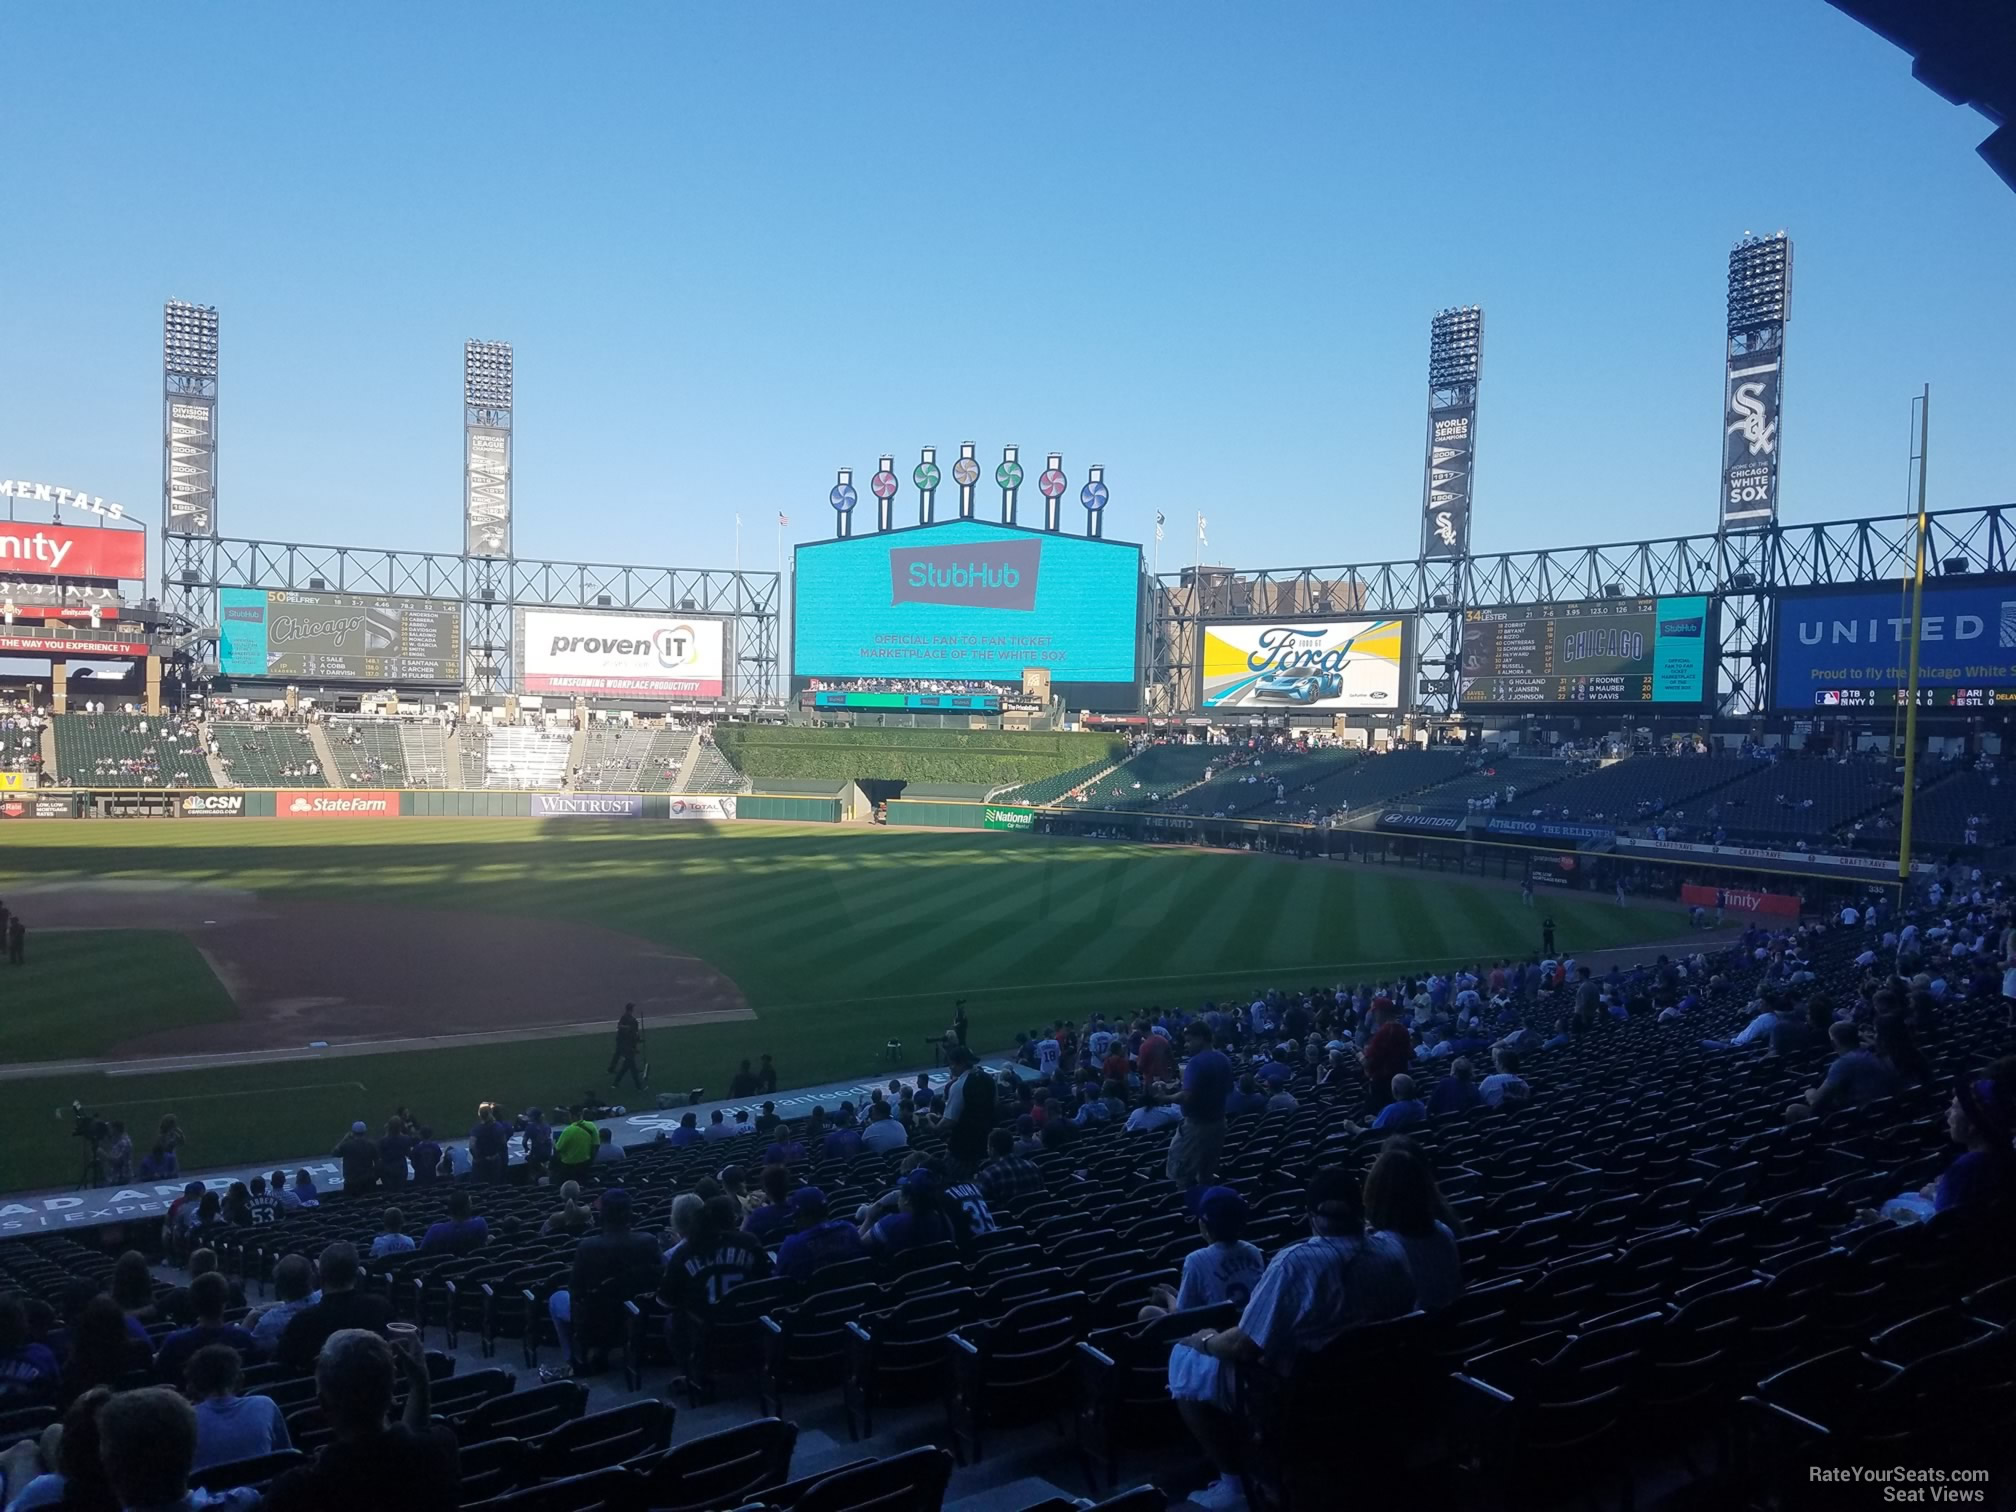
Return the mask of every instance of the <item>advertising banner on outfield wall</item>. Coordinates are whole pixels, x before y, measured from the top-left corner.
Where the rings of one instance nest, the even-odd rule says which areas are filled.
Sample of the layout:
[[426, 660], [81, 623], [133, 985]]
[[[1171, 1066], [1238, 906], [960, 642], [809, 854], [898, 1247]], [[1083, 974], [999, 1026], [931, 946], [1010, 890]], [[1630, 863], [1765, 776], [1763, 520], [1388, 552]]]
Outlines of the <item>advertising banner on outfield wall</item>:
[[246, 800], [243, 794], [212, 793], [184, 795], [178, 802], [177, 811], [181, 817], [240, 817], [244, 815]]
[[55, 818], [75, 818], [74, 800], [70, 797], [39, 797], [12, 796], [0, 799], [0, 820]]
[[724, 620], [684, 614], [634, 614], [523, 609], [515, 611], [514, 636], [521, 693], [681, 699], [714, 699], [724, 696], [728, 638]]
[[1260, 620], [1203, 626], [1200, 704], [1205, 711], [1398, 709], [1402, 704], [1405, 621], [1396, 617], [1283, 622]]
[[400, 794], [396, 791], [331, 790], [279, 790], [275, 797], [275, 816], [284, 819], [336, 819], [397, 817], [400, 810]]
[[14, 771], [0, 771], [0, 791], [20, 791], [35, 786], [29, 773]]
[[537, 818], [560, 817], [602, 818], [642, 818], [644, 801], [640, 795], [603, 795], [535, 793], [531, 799], [531, 816]]
[[688, 795], [671, 797], [668, 816], [674, 820], [731, 820], [736, 818], [737, 798], [733, 795]]
[[1033, 829], [1034, 808], [1010, 806], [984, 805], [983, 828], [990, 830], [1028, 831]]
[[1695, 884], [1683, 884], [1680, 896], [1682, 903], [1691, 906], [1720, 907], [1735, 911], [1797, 918], [1801, 911], [1799, 897], [1785, 894], [1734, 889], [1723, 889]]

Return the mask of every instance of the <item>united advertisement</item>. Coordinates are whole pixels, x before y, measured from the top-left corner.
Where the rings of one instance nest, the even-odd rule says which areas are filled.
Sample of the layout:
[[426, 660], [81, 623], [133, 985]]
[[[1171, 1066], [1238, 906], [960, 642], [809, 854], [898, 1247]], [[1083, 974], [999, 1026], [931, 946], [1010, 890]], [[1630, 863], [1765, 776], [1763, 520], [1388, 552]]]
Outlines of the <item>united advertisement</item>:
[[793, 678], [798, 679], [914, 679], [1016, 683], [1028, 667], [1047, 670], [1061, 695], [1080, 708], [1133, 708], [1136, 698], [1142, 572], [1139, 546], [963, 519], [865, 536], [810, 543], [796, 548], [793, 590]]
[[724, 620], [686, 614], [628, 614], [525, 609], [517, 611], [513, 637], [517, 643], [520, 691], [527, 693], [694, 700], [722, 698], [726, 692], [727, 632]]
[[[1778, 708], [1827, 711], [1896, 705], [1908, 685], [1912, 608], [1910, 584], [1900, 582], [1878, 587], [1844, 588], [1781, 596], [1777, 603], [1773, 658], [1773, 701]], [[1937, 707], [1984, 708], [2016, 702], [2016, 580], [1941, 581], [1927, 583], [1923, 596], [1919, 659], [1921, 702]]]
[[1200, 706], [1204, 711], [1393, 710], [1402, 706], [1407, 620], [1398, 618], [1286, 622], [1254, 621], [1203, 626]]

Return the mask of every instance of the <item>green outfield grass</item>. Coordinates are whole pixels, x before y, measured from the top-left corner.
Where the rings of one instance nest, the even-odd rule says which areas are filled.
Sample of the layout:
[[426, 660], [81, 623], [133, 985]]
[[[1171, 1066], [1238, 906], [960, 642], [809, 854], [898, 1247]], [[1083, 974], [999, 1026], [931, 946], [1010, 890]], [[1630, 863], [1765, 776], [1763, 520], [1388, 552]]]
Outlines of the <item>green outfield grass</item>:
[[[127, 878], [226, 885], [263, 894], [499, 914], [501, 928], [536, 928], [541, 918], [579, 918], [703, 956], [740, 984], [759, 1020], [652, 1033], [653, 1086], [724, 1088], [738, 1058], [770, 1051], [788, 1086], [871, 1072], [892, 1036], [923, 1060], [925, 1040], [948, 1024], [953, 998], [967, 996], [976, 1044], [994, 1049], [1037, 1022], [1243, 992], [1258, 985], [1350, 981], [1422, 965], [1491, 959], [1536, 948], [1538, 916], [1512, 890], [1388, 868], [1007, 835], [747, 824], [723, 827], [546, 821], [401, 819], [316, 825], [167, 821], [10, 826], [0, 857], [0, 892], [27, 879]], [[0, 1189], [59, 1185], [69, 1176], [68, 1124], [53, 1115], [74, 1096], [143, 1130], [172, 1108], [189, 1132], [189, 1167], [305, 1155], [331, 1146], [350, 1121], [409, 1103], [441, 1131], [465, 1129], [479, 1100], [550, 1104], [597, 1080], [609, 1049], [601, 1038], [555, 1039], [419, 1053], [385, 1054], [147, 1076], [88, 1076], [0, 1083]], [[69, 935], [79, 949], [47, 950], [62, 935], [31, 936], [37, 1028], [0, 1041], [6, 1060], [82, 1055], [131, 1033], [131, 1024], [217, 1016], [221, 992], [187, 944], [149, 930]], [[1549, 897], [1563, 948], [1584, 952], [1673, 935], [1672, 911]], [[0, 1018], [24, 1001], [0, 967]], [[124, 1033], [107, 1033], [105, 1014], [124, 1012]]]
[[107, 1045], [132, 1037], [136, 1023], [158, 1028], [234, 1020], [237, 1012], [228, 993], [193, 944], [181, 933], [153, 929], [37, 931], [28, 938], [28, 965], [12, 972], [0, 965], [0, 1063], [81, 1058], [100, 1054]]

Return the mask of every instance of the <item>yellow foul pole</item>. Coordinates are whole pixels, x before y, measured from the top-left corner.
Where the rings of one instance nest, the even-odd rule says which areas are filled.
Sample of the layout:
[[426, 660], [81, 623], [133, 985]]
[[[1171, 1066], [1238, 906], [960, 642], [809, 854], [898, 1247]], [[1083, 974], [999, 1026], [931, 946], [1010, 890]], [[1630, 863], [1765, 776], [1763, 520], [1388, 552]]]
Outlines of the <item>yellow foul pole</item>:
[[1928, 545], [1927, 480], [1929, 433], [1929, 384], [1921, 394], [1918, 463], [1916, 556], [1911, 611], [1908, 675], [1906, 692], [1904, 788], [1900, 823], [1899, 882], [1909, 884], [1912, 827], [1915, 790], [1916, 741], [1922, 620], [1922, 603]]

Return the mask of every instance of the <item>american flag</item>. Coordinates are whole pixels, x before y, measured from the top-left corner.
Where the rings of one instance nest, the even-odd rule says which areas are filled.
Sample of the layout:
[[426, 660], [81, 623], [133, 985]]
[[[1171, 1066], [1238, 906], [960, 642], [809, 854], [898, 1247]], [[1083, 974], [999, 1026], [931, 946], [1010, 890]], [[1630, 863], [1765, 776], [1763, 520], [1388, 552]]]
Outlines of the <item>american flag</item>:
[[780, 512], [777, 517], [777, 522], [780, 528], [788, 526], [789, 522], [788, 518], [784, 513]]

